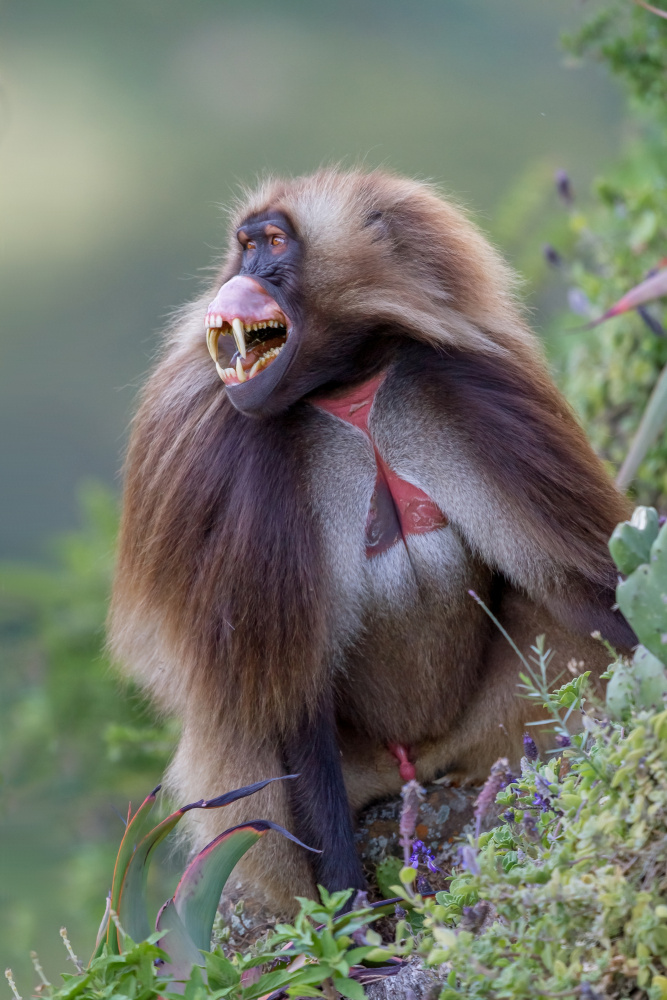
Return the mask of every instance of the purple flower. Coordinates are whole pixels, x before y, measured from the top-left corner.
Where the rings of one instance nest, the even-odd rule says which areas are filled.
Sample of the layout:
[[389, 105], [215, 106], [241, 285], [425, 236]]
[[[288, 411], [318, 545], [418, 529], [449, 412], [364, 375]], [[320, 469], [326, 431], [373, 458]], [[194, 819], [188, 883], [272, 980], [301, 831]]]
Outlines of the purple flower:
[[412, 844], [412, 853], [410, 858], [409, 865], [414, 868], [417, 869], [420, 861], [420, 853], [424, 848], [424, 843], [420, 840], [414, 840]]
[[492, 765], [491, 771], [475, 803], [474, 813], [476, 821], [476, 837], [479, 838], [483, 821], [494, 807], [498, 793], [515, 779], [509, 768], [508, 758], [501, 758]]
[[557, 734], [555, 737], [555, 742], [558, 747], [562, 748], [571, 747], [571, 740], [569, 736], [565, 734]]
[[537, 746], [530, 734], [526, 732], [523, 736], [523, 741], [524, 755], [529, 761], [533, 762], [538, 760], [539, 754]]
[[550, 799], [544, 797], [538, 793], [535, 793], [533, 799], [533, 805], [538, 808], [543, 812], [547, 812], [552, 810], [552, 805]]
[[563, 260], [559, 252], [550, 244], [543, 245], [543, 256], [546, 262], [552, 266], [558, 267], [562, 264]]
[[409, 780], [403, 787], [401, 793], [403, 802], [399, 826], [400, 840], [404, 855], [404, 862], [406, 866], [411, 865], [410, 853], [411, 839], [415, 832], [420, 807], [425, 795], [425, 791], [416, 780]]
[[550, 785], [541, 774], [536, 774], [535, 778], [535, 782], [537, 790], [541, 794], [545, 797], [548, 797], [552, 794]]
[[426, 865], [432, 873], [439, 872], [440, 868], [435, 864], [435, 858], [431, 849], [420, 840], [414, 840], [412, 846], [412, 852], [409, 863], [411, 867], [418, 869], [420, 862]]
[[478, 862], [477, 851], [471, 845], [467, 844], [459, 847], [458, 851], [459, 861], [464, 869], [473, 875], [479, 875], [481, 870]]
[[563, 203], [569, 207], [573, 204], [574, 199], [574, 195], [570, 178], [565, 170], [559, 168], [554, 175], [554, 181], [557, 192]]
[[591, 304], [585, 292], [581, 289], [577, 287], [571, 287], [567, 293], [568, 304], [571, 311], [577, 315], [580, 315], [586, 318], [590, 316], [592, 312]]
[[586, 981], [582, 981], [580, 988], [580, 995], [583, 1000], [602, 1000], [602, 995], [594, 991], [590, 983]]

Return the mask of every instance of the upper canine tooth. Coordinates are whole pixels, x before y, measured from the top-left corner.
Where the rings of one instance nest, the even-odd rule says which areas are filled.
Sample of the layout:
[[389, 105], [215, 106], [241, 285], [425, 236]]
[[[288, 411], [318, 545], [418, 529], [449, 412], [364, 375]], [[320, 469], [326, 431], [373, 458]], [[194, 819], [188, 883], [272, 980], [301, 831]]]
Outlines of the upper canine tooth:
[[221, 332], [219, 328], [213, 327], [208, 327], [206, 337], [207, 347], [212, 358], [217, 365], [218, 357], [218, 342]]
[[244, 333], [244, 326], [243, 321], [239, 318], [234, 318], [232, 321], [232, 330], [238, 351], [242, 358], [246, 359], [246, 345]]

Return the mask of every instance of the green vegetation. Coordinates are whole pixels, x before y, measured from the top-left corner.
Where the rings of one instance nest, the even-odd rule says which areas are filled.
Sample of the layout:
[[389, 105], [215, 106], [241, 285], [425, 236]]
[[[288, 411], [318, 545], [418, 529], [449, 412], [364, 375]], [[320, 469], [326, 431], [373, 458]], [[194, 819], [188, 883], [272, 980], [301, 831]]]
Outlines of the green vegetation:
[[[545, 277], [536, 243], [546, 237], [558, 249], [547, 256], [581, 318], [558, 316], [548, 346], [562, 368], [564, 387], [601, 455], [620, 466], [667, 357], [664, 299], [588, 331], [562, 332], [596, 317], [665, 261], [667, 240], [667, 21], [627, 0], [609, 0], [567, 44], [572, 56], [600, 59], [623, 81], [631, 97], [631, 123], [622, 160], [595, 184], [593, 203], [573, 194], [568, 177], [559, 176], [559, 211], [548, 204], [556, 150], [568, 147], [567, 128], [556, 116], [563, 97], [541, 72], [545, 52], [531, 50], [531, 22], [519, 2], [508, 4], [484, 42], [489, 78], [466, 76], [467, 49], [444, 60], [437, 30], [427, 46], [414, 36], [423, 73], [414, 91], [415, 61], [404, 61], [404, 38], [379, 44], [367, 29], [352, 41], [345, 25], [318, 35], [321, 11], [310, 22], [299, 3], [286, 4], [281, 25], [267, 17], [254, 43], [270, 55], [277, 34], [287, 54], [269, 81], [278, 96], [269, 115], [233, 59], [248, 34], [240, 4], [233, 24], [218, 22], [216, 4], [198, 4], [232, 68], [222, 75], [203, 35], [185, 52], [180, 21], [160, 46], [139, 45], [141, 75], [128, 47], [109, 119], [117, 130], [90, 144], [82, 122], [96, 121], [102, 92], [118, 72], [104, 55], [118, 18], [97, 33], [74, 4], [63, 4], [108, 74], [101, 82], [77, 54], [63, 93], [90, 94], [90, 104], [77, 105], [75, 152], [99, 190], [80, 185], [53, 133], [48, 167], [71, 185], [43, 208], [62, 204], [63, 217], [39, 222], [39, 251], [22, 273], [16, 270], [31, 251], [22, 212], [14, 211], [11, 239], [18, 252], [4, 291], [9, 313], [3, 400], [14, 425], [45, 444], [34, 508], [26, 504], [17, 552], [38, 523], [69, 504], [56, 487], [64, 464], [50, 437], [53, 425], [103, 475], [114, 466], [127, 405], [111, 392], [145, 366], [144, 331], [193, 289], [173, 280], [207, 258], [220, 233], [210, 205], [222, 196], [219, 160], [238, 178], [267, 164], [294, 171], [378, 143], [378, 158], [408, 172], [448, 177], [465, 195], [469, 169], [451, 153], [484, 133], [484, 155], [476, 156], [474, 198], [490, 207], [515, 167], [509, 151], [528, 163], [490, 223], [496, 239], [534, 283]], [[435, 969], [445, 984], [443, 997], [667, 997], [667, 714], [664, 709], [665, 532], [649, 509], [619, 529], [610, 545], [620, 570], [628, 576], [618, 600], [643, 642], [632, 663], [614, 662], [605, 705], [596, 704], [581, 676], [549, 695], [539, 673], [548, 653], [538, 644], [525, 681], [527, 693], [545, 703], [564, 743], [562, 754], [548, 762], [526, 758], [521, 776], [498, 793], [506, 818], [496, 829], [464, 844], [447, 891], [426, 902], [412, 891], [414, 868], [402, 871], [406, 914], [389, 943], [369, 928], [380, 912], [364, 908], [336, 918], [343, 897], [324, 895], [321, 905], [305, 900], [296, 921], [243, 955], [212, 951], [190, 977], [185, 996], [251, 1000], [283, 987], [293, 995], [361, 998], [362, 965], [413, 953]], [[21, 980], [38, 936], [42, 958], [53, 965], [57, 935], [45, 931], [66, 922], [74, 940], [92, 943], [120, 834], [128, 796], [138, 801], [159, 778], [178, 735], [173, 724], [154, 719], [136, 690], [122, 692], [105, 656], [103, 633], [117, 521], [116, 498], [102, 487], [83, 490], [84, 527], [57, 540], [50, 569], [1, 565], [0, 768], [4, 865], [0, 890], [0, 938]], [[53, 999], [166, 996], [158, 934], [136, 943], [113, 918], [122, 953], [106, 949], [55, 987], [43, 982], [40, 995]], [[524, 114], [509, 119], [517, 134], [488, 139], [504, 116], [491, 109], [488, 80], [504, 71], [492, 61], [514, 38], [531, 57], [541, 105], [548, 108], [554, 146], [540, 159], [525, 138]], [[639, 500], [667, 507], [667, 435], [652, 445], [633, 485]], [[18, 5], [14, 14], [25, 65], [48, 65], [48, 78], [59, 81], [51, 37], [29, 41]], [[53, 409], [53, 382], [68, 400], [115, 399], [84, 435], [79, 410]], [[599, 129], [575, 131], [578, 148], [608, 153], [613, 114], [598, 96]], [[37, 364], [24, 347], [35, 324], [59, 344], [49, 365]], [[442, 97], [467, 78], [470, 105], [461, 123], [444, 116]], [[153, 867], [147, 891], [158, 901], [173, 893], [164, 865]], [[455, 3], [455, 25], [480, 43], [479, 19]], [[129, 153], [141, 142], [158, 172], [139, 178]], [[33, 198], [10, 157], [10, 190], [17, 204]], [[50, 103], [31, 90], [26, 99], [38, 123], [55, 114]], [[136, 219], [138, 255], [150, 269], [126, 258], [127, 234]], [[149, 106], [151, 130], [135, 118], [137, 87]], [[109, 352], [126, 301], [125, 348]], [[93, 304], [124, 278], [126, 291], [101, 308]], [[24, 438], [12, 436], [15, 469], [25, 466]], [[40, 399], [27, 401], [20, 377], [24, 366]], [[583, 712], [584, 732], [578, 736], [567, 728], [576, 712]], [[26, 318], [38, 269], [43, 293]], [[391, 891], [397, 867], [388, 864], [380, 882]], [[492, 145], [504, 159], [489, 171], [486, 156]], [[355, 71], [339, 74], [343, 46]], [[8, 495], [16, 492], [19, 475], [8, 475]], [[338, 115], [322, 113], [330, 93]], [[80, 311], [53, 313], [66, 300]], [[296, 95], [311, 95], [295, 116]], [[146, 7], [147, 36], [157, 27]], [[364, 109], [352, 80], [363, 82]], [[94, 206], [107, 198], [100, 225]], [[175, 250], [172, 233], [186, 234]]]
[[[632, 521], [618, 527], [609, 548], [629, 576], [618, 587], [619, 601], [636, 632], [654, 651], [639, 645], [632, 666], [619, 659], [611, 666], [605, 706], [586, 691], [586, 673], [572, 679], [552, 695], [544, 688], [544, 663], [548, 656], [538, 642], [534, 666], [526, 663], [525, 685], [530, 696], [540, 698], [556, 722], [562, 753], [547, 763], [528, 748], [519, 780], [508, 777], [496, 800], [504, 811], [504, 823], [461, 846], [461, 868], [454, 872], [448, 890], [422, 906], [425, 931], [418, 948], [431, 966], [446, 965], [447, 983], [441, 1000], [457, 997], [524, 998], [559, 996], [649, 997], [658, 1000], [667, 996], [667, 716], [667, 643], [655, 641], [655, 620], [647, 621], [644, 605], [633, 601], [638, 588], [648, 595], [661, 592], [660, 637], [667, 631], [666, 580], [661, 589], [657, 579], [667, 572], [667, 525], [659, 530], [656, 511], [639, 508]], [[581, 714], [583, 732], [568, 732], [566, 720], [575, 712]]]
[[[294, 924], [279, 924], [274, 933], [250, 952], [227, 957], [220, 947], [200, 955], [201, 963], [194, 966], [185, 987], [165, 976], [162, 969], [171, 956], [157, 943], [161, 935], [158, 931], [140, 943], [133, 942], [116, 917], [113, 924], [123, 945], [119, 954], [105, 948], [85, 967], [73, 950], [66, 931], [60, 933], [77, 972], [64, 975], [62, 986], [54, 986], [45, 977], [38, 960], [34, 963], [41, 980], [40, 995], [51, 1000], [69, 1000], [76, 997], [86, 1000], [109, 1000], [113, 997], [146, 1000], [161, 997], [176, 1000], [184, 994], [187, 1000], [222, 1000], [257, 1000], [271, 993], [300, 997], [322, 997], [332, 1000], [337, 994], [352, 1000], [364, 1000], [363, 981], [378, 978], [372, 967], [412, 948], [412, 942], [405, 939], [388, 948], [382, 946], [380, 936], [369, 927], [371, 923], [385, 914], [382, 910], [363, 907], [340, 915], [340, 909], [350, 896], [349, 892], [328, 893], [321, 889], [321, 902], [304, 899]], [[15, 982], [12, 987], [15, 997], [20, 998]], [[168, 935], [161, 944], [168, 947]], [[14, 977], [6, 973], [11, 986]]]
[[[412, 914], [399, 913], [393, 941], [383, 940], [369, 925], [391, 907], [362, 907], [336, 916], [348, 894], [323, 894], [322, 903], [303, 900], [294, 925], [279, 925], [271, 936], [243, 955], [207, 950], [214, 909], [200, 877], [202, 860], [209, 867], [214, 853], [209, 847], [190, 866], [171, 904], [180, 918], [148, 936], [140, 874], [158, 837], [176, 824], [178, 813], [150, 832], [148, 817], [154, 793], [137, 812], [121, 846], [111, 900], [123, 919], [112, 908], [107, 936], [88, 968], [66, 978], [62, 988], [43, 984], [42, 995], [57, 1000], [119, 996], [142, 997], [169, 996], [186, 975], [185, 997], [253, 1000], [277, 989], [294, 996], [333, 997], [335, 991], [352, 1000], [363, 1000], [364, 968], [412, 955], [434, 969], [443, 984], [441, 1000], [476, 998], [527, 1000], [537, 997], [609, 997], [663, 1000], [667, 994], [667, 643], [661, 640], [667, 632], [667, 524], [660, 529], [655, 511], [641, 508], [613, 536], [610, 547], [626, 578], [618, 587], [629, 621], [654, 652], [640, 644], [632, 667], [615, 657], [604, 705], [587, 690], [587, 672], [573, 677], [552, 694], [546, 687], [548, 653], [539, 639], [521, 677], [525, 695], [543, 702], [562, 748], [547, 762], [540, 760], [534, 741], [527, 735], [521, 777], [512, 776], [505, 760], [496, 764], [477, 802], [478, 821], [499, 805], [503, 820], [493, 829], [462, 840], [447, 889], [428, 899], [414, 892], [419, 852], [413, 852], [414, 866], [401, 869], [395, 890]], [[212, 866], [225, 881], [233, 861], [250, 843], [237, 847], [224, 835], [215, 842], [221, 861]], [[644, 604], [632, 601], [638, 587], [659, 597], [660, 621], [647, 620]], [[146, 941], [135, 943], [125, 929], [146, 927]], [[213, 806], [254, 791], [251, 787], [225, 796]]]
[[[0, 836], [3, 848], [0, 860], [0, 938], [5, 952], [20, 979], [30, 974], [29, 951], [37, 945], [47, 968], [60, 955], [60, 943], [45, 932], [66, 922], [74, 938], [90, 948], [99, 919], [100, 894], [108, 888], [128, 797], [141, 802], [147, 790], [159, 781], [177, 736], [173, 722], [158, 723], [133, 687], [123, 690], [104, 653], [104, 628], [117, 526], [117, 503], [111, 492], [91, 483], [81, 493], [83, 528], [60, 537], [53, 546], [53, 567], [41, 569], [20, 564], [0, 564], [0, 646], [3, 660], [0, 675]], [[165, 876], [156, 868], [154, 891], [167, 895]]]
[[[584, 207], [562, 190], [570, 236], [563, 235], [557, 265], [570, 289], [570, 302], [580, 315], [580, 323], [600, 316], [619, 298], [665, 262], [667, 240], [667, 20], [625, 0], [611, 0], [576, 35], [565, 40], [572, 54], [600, 59], [624, 82], [631, 95], [632, 126], [625, 154], [613, 170], [594, 184], [594, 204]], [[596, 449], [618, 469], [625, 458], [650, 395], [667, 360], [664, 300], [612, 320], [589, 333], [579, 333], [560, 348], [565, 370], [564, 389], [578, 411]], [[641, 464], [633, 487], [640, 502], [667, 505], [667, 437], [661, 433]], [[559, 328], [572, 327], [571, 318]]]
[[448, 890], [424, 906], [426, 933], [420, 947], [431, 965], [448, 964], [446, 997], [528, 998], [558, 995], [649, 996], [655, 1000], [667, 996], [667, 734], [667, 715], [662, 704], [658, 710], [639, 708], [627, 697], [625, 725], [609, 722], [588, 702], [584, 737], [572, 737], [573, 745], [552, 763], [524, 762], [522, 777], [499, 794], [507, 821], [466, 848], [465, 869], [456, 871]]
[[6, 627], [5, 643], [12, 644], [16, 655], [35, 660], [31, 678], [2, 677], [7, 689], [3, 694], [13, 705], [0, 734], [0, 757], [4, 780], [32, 795], [47, 784], [60, 796], [67, 796], [72, 788], [90, 790], [99, 786], [127, 793], [128, 781], [134, 789], [145, 787], [163, 766], [172, 745], [173, 731], [155, 724], [134, 690], [123, 696], [104, 651], [104, 625], [109, 594], [118, 517], [116, 498], [102, 486], [90, 483], [81, 490], [82, 529], [59, 536], [53, 546], [54, 568], [37, 568], [22, 564], [0, 564], [1, 611]]

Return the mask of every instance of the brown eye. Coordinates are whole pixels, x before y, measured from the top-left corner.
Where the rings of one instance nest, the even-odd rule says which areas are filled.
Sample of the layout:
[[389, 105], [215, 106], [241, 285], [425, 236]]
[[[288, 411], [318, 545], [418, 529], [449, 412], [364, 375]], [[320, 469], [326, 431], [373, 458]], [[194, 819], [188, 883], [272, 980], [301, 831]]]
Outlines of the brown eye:
[[256, 248], [256, 244], [254, 240], [248, 240], [244, 248], [246, 250], [255, 250]]
[[279, 235], [272, 235], [270, 242], [272, 246], [285, 246], [287, 241], [285, 236]]

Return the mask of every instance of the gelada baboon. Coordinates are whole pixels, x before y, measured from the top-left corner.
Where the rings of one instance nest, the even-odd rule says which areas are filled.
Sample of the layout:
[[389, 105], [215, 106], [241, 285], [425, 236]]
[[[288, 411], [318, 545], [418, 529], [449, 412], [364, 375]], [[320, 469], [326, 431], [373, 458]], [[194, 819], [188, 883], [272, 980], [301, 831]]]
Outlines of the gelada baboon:
[[573, 657], [599, 673], [608, 657], [591, 630], [626, 649], [636, 640], [613, 606], [615, 573], [607, 548], [608, 536], [628, 510], [553, 382], [514, 301], [512, 274], [473, 224], [429, 186], [387, 174], [328, 170], [293, 180], [268, 182], [247, 197], [234, 216], [224, 262], [209, 292], [185, 308], [171, 326], [160, 363], [146, 385], [130, 442], [119, 558], [111, 620], [111, 647], [163, 709], [182, 719], [182, 737], [167, 780], [181, 802], [282, 773], [299, 772], [299, 780], [277, 783], [221, 814], [193, 816], [192, 835], [199, 845], [232, 823], [260, 816], [280, 822], [321, 852], [317, 859], [279, 837], [251, 851], [240, 872], [275, 908], [290, 912], [295, 894], [313, 894], [316, 880], [331, 889], [364, 885], [354, 846], [351, 812], [376, 798], [397, 793], [413, 767], [418, 779], [481, 780], [501, 754], [516, 762], [531, 705], [517, 696], [518, 658], [469, 593], [474, 589], [525, 651], [544, 632], [558, 671]]

